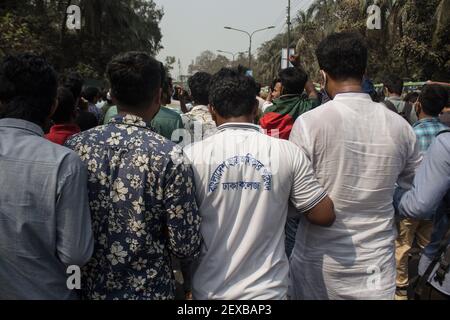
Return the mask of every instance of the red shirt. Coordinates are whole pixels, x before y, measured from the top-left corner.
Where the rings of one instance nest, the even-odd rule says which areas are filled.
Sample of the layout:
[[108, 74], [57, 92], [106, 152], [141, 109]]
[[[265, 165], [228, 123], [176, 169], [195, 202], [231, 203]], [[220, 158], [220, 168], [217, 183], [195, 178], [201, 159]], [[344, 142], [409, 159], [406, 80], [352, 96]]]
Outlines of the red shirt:
[[80, 128], [77, 125], [73, 124], [68, 124], [64, 125], [56, 125], [52, 126], [49, 133], [45, 137], [52, 142], [56, 144], [62, 145], [72, 136], [76, 134], [81, 132]]

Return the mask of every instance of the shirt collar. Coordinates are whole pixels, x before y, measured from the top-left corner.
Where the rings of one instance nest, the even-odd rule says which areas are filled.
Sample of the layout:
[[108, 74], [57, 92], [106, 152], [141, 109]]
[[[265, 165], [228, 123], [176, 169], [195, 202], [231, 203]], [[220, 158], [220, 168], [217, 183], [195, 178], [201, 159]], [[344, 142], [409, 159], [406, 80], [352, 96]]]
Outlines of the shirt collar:
[[50, 129], [50, 133], [64, 131], [73, 132], [77, 132], [77, 133], [81, 131], [78, 125], [74, 124], [61, 124], [59, 125], [53, 125]]
[[371, 100], [372, 102], [370, 95], [366, 93], [360, 92], [346, 92], [342, 93], [337, 93], [333, 100], [349, 99], [360, 99]]
[[42, 128], [36, 124], [33, 123], [25, 120], [10, 118], [6, 118], [4, 119], [0, 119], [0, 127], [13, 128], [30, 132], [31, 133], [42, 137], [44, 136], [44, 132]]
[[431, 118], [425, 118], [417, 121], [413, 126], [413, 127], [417, 127], [418, 126], [425, 123], [440, 123], [440, 119], [437, 117], [433, 117]]
[[218, 127], [217, 130], [220, 132], [227, 130], [251, 130], [259, 132], [261, 132], [261, 127], [257, 125], [250, 123], [237, 123], [229, 122], [231, 123], [226, 123]]
[[112, 118], [109, 122], [109, 124], [118, 124], [134, 126], [138, 127], [149, 128], [149, 127], [144, 120], [144, 119], [135, 115], [128, 114], [126, 115], [118, 115]]
[[396, 96], [392, 96], [385, 99], [389, 100], [398, 101], [402, 101], [401, 97]]
[[203, 105], [197, 105], [193, 107], [190, 111], [208, 111], [209, 113], [209, 110], [207, 106]]

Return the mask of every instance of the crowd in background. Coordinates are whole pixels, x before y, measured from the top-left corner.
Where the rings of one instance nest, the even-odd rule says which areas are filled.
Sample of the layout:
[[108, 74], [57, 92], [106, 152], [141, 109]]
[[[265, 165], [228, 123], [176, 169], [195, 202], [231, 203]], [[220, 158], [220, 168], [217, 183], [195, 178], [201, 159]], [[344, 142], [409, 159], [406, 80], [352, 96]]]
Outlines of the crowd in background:
[[[0, 216], [0, 299], [176, 299], [175, 269], [182, 273], [183, 299], [408, 299], [408, 288], [415, 287], [417, 299], [450, 299], [448, 232], [449, 228], [450, 144], [450, 121], [449, 84], [428, 82], [419, 92], [403, 93], [403, 79], [387, 74], [381, 98], [366, 75], [368, 50], [363, 38], [353, 33], [334, 33], [322, 41], [316, 51], [324, 82], [318, 91], [296, 55], [290, 58], [294, 66], [280, 71], [266, 95], [244, 67], [222, 69], [214, 76], [200, 71], [189, 79], [187, 88], [175, 86], [161, 63], [143, 52], [128, 52], [113, 58], [105, 70], [111, 88], [85, 87], [82, 77], [75, 73], [58, 76], [46, 59], [29, 53], [6, 57], [0, 64]], [[81, 290], [68, 290], [66, 268], [74, 265], [82, 267]], [[408, 259], [414, 246], [422, 251], [418, 281], [409, 278]]]

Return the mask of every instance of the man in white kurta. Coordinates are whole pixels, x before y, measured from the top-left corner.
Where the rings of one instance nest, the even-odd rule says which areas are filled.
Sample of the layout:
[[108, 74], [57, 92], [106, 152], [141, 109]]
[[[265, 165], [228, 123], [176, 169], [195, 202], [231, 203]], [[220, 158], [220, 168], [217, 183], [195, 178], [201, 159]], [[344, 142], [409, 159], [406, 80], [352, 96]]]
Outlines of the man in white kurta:
[[327, 229], [312, 225], [304, 220], [300, 224], [291, 261], [292, 296], [296, 299], [393, 299], [395, 292], [395, 231], [393, 197], [396, 183], [407, 189], [411, 186], [415, 170], [419, 162], [419, 155], [415, 147], [416, 139], [414, 132], [403, 118], [387, 109], [384, 105], [372, 102], [369, 95], [362, 93], [346, 93], [335, 95], [334, 100], [302, 116], [296, 121], [290, 140], [301, 147], [312, 162], [316, 176], [329, 194], [334, 203], [337, 220], [333, 226]]

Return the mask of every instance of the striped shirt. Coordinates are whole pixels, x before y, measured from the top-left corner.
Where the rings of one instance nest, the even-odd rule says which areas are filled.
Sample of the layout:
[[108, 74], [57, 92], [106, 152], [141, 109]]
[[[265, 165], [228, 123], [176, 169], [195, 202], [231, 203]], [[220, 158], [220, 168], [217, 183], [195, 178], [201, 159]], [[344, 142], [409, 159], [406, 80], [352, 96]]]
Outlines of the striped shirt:
[[434, 140], [437, 134], [442, 131], [449, 129], [444, 124], [440, 122], [439, 118], [435, 117], [436, 118], [427, 118], [420, 120], [414, 124], [413, 128], [417, 136], [418, 144], [419, 142], [420, 149], [419, 149], [422, 154], [426, 152]]

